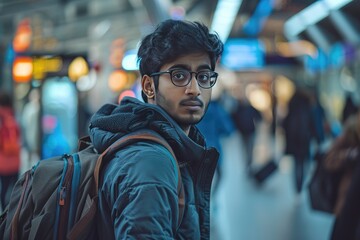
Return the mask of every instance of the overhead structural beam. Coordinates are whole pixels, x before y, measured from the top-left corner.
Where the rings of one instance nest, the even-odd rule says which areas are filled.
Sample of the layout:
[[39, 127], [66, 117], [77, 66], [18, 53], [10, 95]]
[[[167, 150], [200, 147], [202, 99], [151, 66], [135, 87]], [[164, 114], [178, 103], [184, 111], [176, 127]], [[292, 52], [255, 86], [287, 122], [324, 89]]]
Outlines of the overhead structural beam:
[[346, 41], [356, 44], [360, 42], [360, 34], [354, 27], [346, 17], [340, 10], [343, 7], [353, 1], [351, 0], [322, 0], [314, 3], [289, 19], [285, 22], [284, 27], [284, 34], [289, 40], [296, 39], [302, 32], [306, 32], [309, 36], [319, 47], [324, 49], [325, 51], [330, 49], [331, 45], [328, 38], [316, 24], [322, 20], [328, 17], [331, 19], [336, 28], [342, 35]]
[[339, 32], [340, 32], [346, 41], [352, 44], [356, 45], [360, 43], [360, 34], [349, 20], [345, 14], [340, 10], [331, 10], [329, 16]]
[[326, 52], [330, 51], [331, 47], [331, 44], [326, 36], [320, 28], [319, 26], [315, 25], [311, 25], [307, 27], [305, 31], [308, 33], [310, 39], [320, 48]]

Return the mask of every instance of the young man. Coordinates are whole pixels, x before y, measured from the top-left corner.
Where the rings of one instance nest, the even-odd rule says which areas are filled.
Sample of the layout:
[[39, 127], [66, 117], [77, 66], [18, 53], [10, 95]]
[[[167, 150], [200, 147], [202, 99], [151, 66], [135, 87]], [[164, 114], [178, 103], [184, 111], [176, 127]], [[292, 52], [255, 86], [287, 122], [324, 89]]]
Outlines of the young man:
[[90, 135], [97, 150], [101, 152], [120, 137], [140, 129], [153, 130], [167, 141], [175, 153], [180, 169], [185, 195], [185, 206], [183, 215], [179, 210], [177, 190], [178, 176], [175, 160], [166, 148], [154, 142], [146, 141], [137, 142], [119, 151], [105, 168], [99, 192], [98, 233], [104, 239], [209, 239], [210, 223], [209, 213], [211, 184], [219, 153], [213, 148], [207, 148], [203, 137], [194, 125], [200, 121], [206, 111], [211, 95], [211, 89], [217, 81], [217, 73], [214, 72], [216, 63], [223, 50], [223, 44], [216, 34], [209, 33], [208, 28], [200, 23], [172, 20], [168, 20], [161, 23], [154, 32], [143, 39], [138, 52], [143, 97], [146, 104], [133, 98], [125, 98], [120, 105], [105, 105], [91, 118]]

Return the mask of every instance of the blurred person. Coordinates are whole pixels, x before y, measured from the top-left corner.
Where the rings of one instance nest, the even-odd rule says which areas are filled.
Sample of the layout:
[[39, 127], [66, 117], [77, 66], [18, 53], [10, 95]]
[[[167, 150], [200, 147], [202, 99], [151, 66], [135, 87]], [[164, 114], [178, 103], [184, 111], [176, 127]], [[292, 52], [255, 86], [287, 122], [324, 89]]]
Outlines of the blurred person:
[[67, 138], [65, 137], [61, 123], [61, 122], [57, 116], [51, 114], [42, 116], [43, 131], [41, 157], [43, 159], [49, 158], [63, 154], [71, 151], [71, 148]]
[[288, 104], [288, 112], [283, 121], [282, 126], [285, 133], [285, 154], [291, 155], [294, 159], [294, 179], [296, 192], [299, 193], [302, 191], [303, 184], [305, 171], [305, 165], [310, 156], [310, 145], [314, 130], [314, 121], [313, 121], [311, 105], [309, 97], [305, 91], [300, 89], [297, 89]]
[[319, 97], [317, 93], [313, 93], [310, 97], [311, 103], [311, 110], [313, 121], [313, 132], [312, 134], [315, 139], [316, 143], [316, 148], [314, 152], [315, 152], [314, 159], [321, 158], [321, 157], [324, 153], [326, 150], [327, 146], [326, 142], [327, 136], [330, 132], [330, 126], [326, 116], [325, 110], [322, 105], [320, 101]]
[[326, 115], [325, 110], [323, 107], [317, 94], [315, 92], [315, 94], [311, 96], [311, 110], [314, 122], [315, 129], [314, 130], [314, 135], [317, 142], [320, 145], [325, 141], [326, 133], [328, 127], [328, 123]]
[[335, 207], [334, 212], [336, 216], [341, 212], [345, 199], [346, 194], [348, 190], [353, 174], [354, 170], [358, 164], [358, 159], [360, 151], [360, 113], [352, 115], [348, 118], [344, 125], [343, 131], [334, 141], [331, 145], [328, 151], [324, 157], [324, 165], [326, 169], [339, 179], [337, 195]]
[[[216, 64], [223, 50], [223, 44], [217, 35], [209, 32], [208, 28], [201, 23], [176, 20], [166, 20], [158, 25], [154, 31], [142, 39], [138, 52], [139, 67], [141, 76], [142, 96], [145, 103], [131, 97], [125, 97], [119, 105], [107, 104], [101, 107], [90, 119], [89, 133], [96, 150], [101, 153], [111, 144], [121, 137], [137, 130], [153, 131], [167, 141], [175, 153], [176, 160], [163, 146], [153, 142], [141, 141], [133, 143], [116, 153], [113, 160], [104, 168], [102, 180], [99, 186], [99, 203], [97, 220], [98, 234], [104, 239], [210, 239], [210, 201], [211, 185], [219, 154], [215, 148], [207, 148], [205, 140], [195, 125], [203, 118], [211, 98], [212, 88], [216, 82], [218, 74], [214, 72]], [[175, 160], [179, 163], [185, 196], [184, 214], [179, 213], [179, 200], [177, 192], [178, 180]]]
[[[87, 136], [88, 134], [88, 128], [90, 119], [93, 114], [93, 113], [90, 108], [89, 103], [87, 100], [88, 98], [87, 93], [81, 92], [83, 93], [79, 93], [79, 104], [78, 111], [79, 131], [78, 135], [81, 136]], [[118, 100], [117, 103], [119, 103]]]
[[353, 174], [352, 180], [347, 193], [342, 210], [336, 217], [332, 228], [331, 235], [331, 240], [341, 240], [345, 239], [350, 240], [356, 240], [360, 239], [360, 204], [359, 206], [360, 198], [360, 190], [359, 192], [360, 184], [360, 166], [358, 163]]
[[258, 123], [262, 120], [262, 116], [260, 112], [255, 108], [254, 108], [246, 97], [238, 97], [235, 108], [233, 110], [232, 114], [232, 118], [237, 129], [240, 133], [244, 147], [246, 158], [246, 168], [249, 174], [252, 174], [253, 154], [255, 140], [256, 134], [256, 128]]
[[1, 194], [0, 198], [1, 204], [1, 208], [4, 210], [8, 202], [8, 197], [11, 192], [14, 185], [18, 178], [19, 171], [20, 167], [20, 154], [21, 148], [20, 129], [15, 117], [13, 106], [13, 101], [11, 97], [7, 92], [1, 91], [0, 94], [0, 174]]
[[40, 127], [40, 93], [38, 88], [33, 88], [29, 93], [28, 98], [28, 102], [24, 106], [21, 117], [22, 132], [24, 145], [28, 153], [28, 160], [26, 168], [27, 169], [33, 165], [40, 157], [40, 132], [41, 134]]
[[223, 151], [222, 150], [221, 139], [228, 137], [233, 133], [235, 129], [234, 124], [230, 115], [226, 110], [220, 101], [220, 98], [223, 92], [222, 88], [220, 83], [217, 83], [213, 89], [212, 97], [207, 110], [201, 122], [196, 125], [205, 138], [207, 146], [216, 148], [220, 154], [216, 170], [216, 174], [213, 185], [213, 193], [216, 192], [222, 177], [221, 170], [223, 158], [222, 155]]
[[344, 239], [351, 240], [360, 239], [360, 190], [360, 163], [360, 112], [349, 117], [345, 123], [343, 131], [340, 136], [336, 138], [327, 155], [324, 160], [325, 166], [331, 172], [339, 176], [339, 181], [336, 204], [334, 212], [336, 216], [332, 230], [331, 239], [336, 240]]

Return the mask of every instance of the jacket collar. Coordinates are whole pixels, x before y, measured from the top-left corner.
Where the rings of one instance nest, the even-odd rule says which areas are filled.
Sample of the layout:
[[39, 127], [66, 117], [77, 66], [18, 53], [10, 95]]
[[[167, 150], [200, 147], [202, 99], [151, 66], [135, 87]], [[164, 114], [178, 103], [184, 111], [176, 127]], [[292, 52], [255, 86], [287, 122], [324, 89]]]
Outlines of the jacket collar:
[[179, 164], [185, 164], [190, 161], [200, 160], [204, 157], [206, 150], [205, 142], [203, 137], [195, 126], [191, 127], [190, 132], [188, 137], [180, 127], [163, 109], [156, 105], [144, 103], [134, 98], [127, 97], [123, 99], [120, 105], [111, 104], [107, 104], [102, 107], [95, 113], [91, 119], [89, 128], [90, 136], [95, 148], [100, 152], [102, 152], [115, 141], [121, 137], [136, 130], [144, 129], [149, 129], [154, 131], [161, 135], [170, 145], [175, 153]]

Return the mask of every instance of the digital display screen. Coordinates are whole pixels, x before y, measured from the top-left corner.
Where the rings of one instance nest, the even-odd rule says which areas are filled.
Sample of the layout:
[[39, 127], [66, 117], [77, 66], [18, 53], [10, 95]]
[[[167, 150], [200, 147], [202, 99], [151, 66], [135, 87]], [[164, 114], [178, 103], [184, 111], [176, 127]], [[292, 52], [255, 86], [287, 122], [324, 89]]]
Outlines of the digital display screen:
[[224, 45], [224, 51], [221, 59], [221, 63], [226, 67], [233, 70], [243, 70], [257, 68], [261, 68], [264, 66], [265, 58], [264, 48], [262, 42], [257, 39], [229, 39]]

